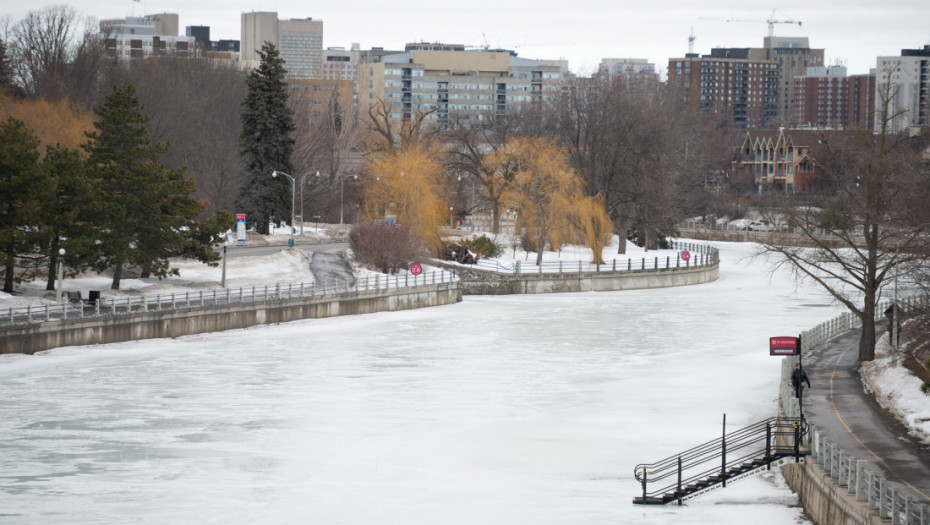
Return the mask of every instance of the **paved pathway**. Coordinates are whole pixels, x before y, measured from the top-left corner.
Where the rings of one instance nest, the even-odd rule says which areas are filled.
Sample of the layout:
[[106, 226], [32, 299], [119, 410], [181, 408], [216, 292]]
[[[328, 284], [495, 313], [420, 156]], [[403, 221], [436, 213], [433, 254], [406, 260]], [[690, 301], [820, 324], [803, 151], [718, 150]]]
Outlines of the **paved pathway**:
[[344, 258], [341, 253], [337, 253], [318, 251], [314, 251], [310, 265], [310, 269], [313, 274], [315, 280], [319, 285], [324, 286], [330, 285], [348, 289], [354, 286], [355, 278], [348, 263]]
[[908, 435], [905, 428], [884, 412], [871, 396], [866, 393], [856, 368], [858, 353], [858, 331], [851, 331], [815, 349], [803, 358], [804, 367], [812, 383], [812, 388], [804, 391], [804, 415], [850, 456], [869, 462], [869, 469], [911, 493], [914, 499], [930, 504], [930, 446], [924, 445]]

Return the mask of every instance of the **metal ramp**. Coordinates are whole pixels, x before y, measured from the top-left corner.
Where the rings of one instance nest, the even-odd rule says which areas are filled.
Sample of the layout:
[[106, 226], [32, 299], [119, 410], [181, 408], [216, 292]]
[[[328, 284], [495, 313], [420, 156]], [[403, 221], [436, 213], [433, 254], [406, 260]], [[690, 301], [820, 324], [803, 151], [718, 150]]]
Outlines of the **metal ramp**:
[[807, 425], [803, 418], [773, 417], [715, 439], [654, 463], [637, 465], [634, 472], [636, 480], [642, 484], [642, 495], [633, 498], [633, 504], [665, 504], [675, 501], [680, 505], [682, 501], [721, 487], [726, 487], [727, 481], [734, 481], [769, 470], [773, 464], [779, 465], [790, 461], [801, 462], [807, 453], [800, 448], [801, 438], [807, 431]]

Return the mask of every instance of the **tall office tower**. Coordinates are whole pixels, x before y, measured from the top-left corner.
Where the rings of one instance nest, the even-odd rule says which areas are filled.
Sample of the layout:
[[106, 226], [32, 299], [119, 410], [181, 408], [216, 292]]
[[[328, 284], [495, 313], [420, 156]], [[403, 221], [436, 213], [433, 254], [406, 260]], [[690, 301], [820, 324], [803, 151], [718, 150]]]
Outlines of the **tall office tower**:
[[322, 73], [323, 35], [323, 22], [312, 18], [279, 20], [276, 12], [251, 12], [241, 14], [241, 59], [246, 68], [256, 67], [260, 61], [258, 52], [265, 42], [270, 42], [278, 48], [289, 78], [321, 78]]
[[776, 61], [751, 59], [749, 48], [716, 48], [708, 55], [669, 59], [668, 86], [674, 90], [684, 106], [694, 111], [717, 115], [741, 129], [760, 129], [771, 125], [777, 117], [777, 94], [778, 72]]
[[880, 116], [885, 98], [890, 98], [889, 116], [895, 115], [889, 124], [888, 132], [897, 133], [911, 127], [923, 127], [930, 126], [930, 45], [926, 45], [921, 49], [904, 49], [899, 57], [877, 57], [875, 104], [876, 117], [873, 132], [880, 133], [882, 124]]

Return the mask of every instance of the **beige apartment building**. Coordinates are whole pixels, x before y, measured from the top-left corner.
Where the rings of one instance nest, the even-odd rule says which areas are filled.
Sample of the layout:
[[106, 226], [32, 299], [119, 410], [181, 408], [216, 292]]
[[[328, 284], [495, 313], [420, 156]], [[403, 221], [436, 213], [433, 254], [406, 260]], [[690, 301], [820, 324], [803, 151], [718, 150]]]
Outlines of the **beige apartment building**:
[[256, 68], [260, 60], [258, 52], [265, 42], [271, 42], [278, 48], [289, 78], [322, 78], [323, 34], [323, 22], [312, 18], [279, 20], [276, 12], [250, 12], [241, 14], [241, 41], [240, 56], [245, 68]]
[[505, 51], [469, 51], [416, 50], [409, 52], [385, 56], [377, 63], [361, 64], [359, 70], [359, 104], [362, 112], [384, 101], [390, 105], [389, 118], [398, 125], [414, 118], [415, 112], [429, 112], [424, 123], [443, 125], [453, 120], [481, 123], [538, 102], [559, 89], [560, 83], [567, 71], [567, 62], [526, 59]]

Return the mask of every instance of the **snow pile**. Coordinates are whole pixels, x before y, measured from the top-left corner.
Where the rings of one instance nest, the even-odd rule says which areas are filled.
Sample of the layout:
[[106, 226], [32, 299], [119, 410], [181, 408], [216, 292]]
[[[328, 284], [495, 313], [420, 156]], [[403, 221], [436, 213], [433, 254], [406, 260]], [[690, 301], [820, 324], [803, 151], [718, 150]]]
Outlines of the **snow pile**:
[[895, 364], [889, 339], [886, 335], [876, 345], [874, 361], [861, 363], [860, 370], [864, 383], [874, 397], [884, 409], [895, 415], [909, 430], [912, 435], [926, 444], [930, 445], [930, 397], [919, 390], [923, 382], [911, 373], [906, 367]]

